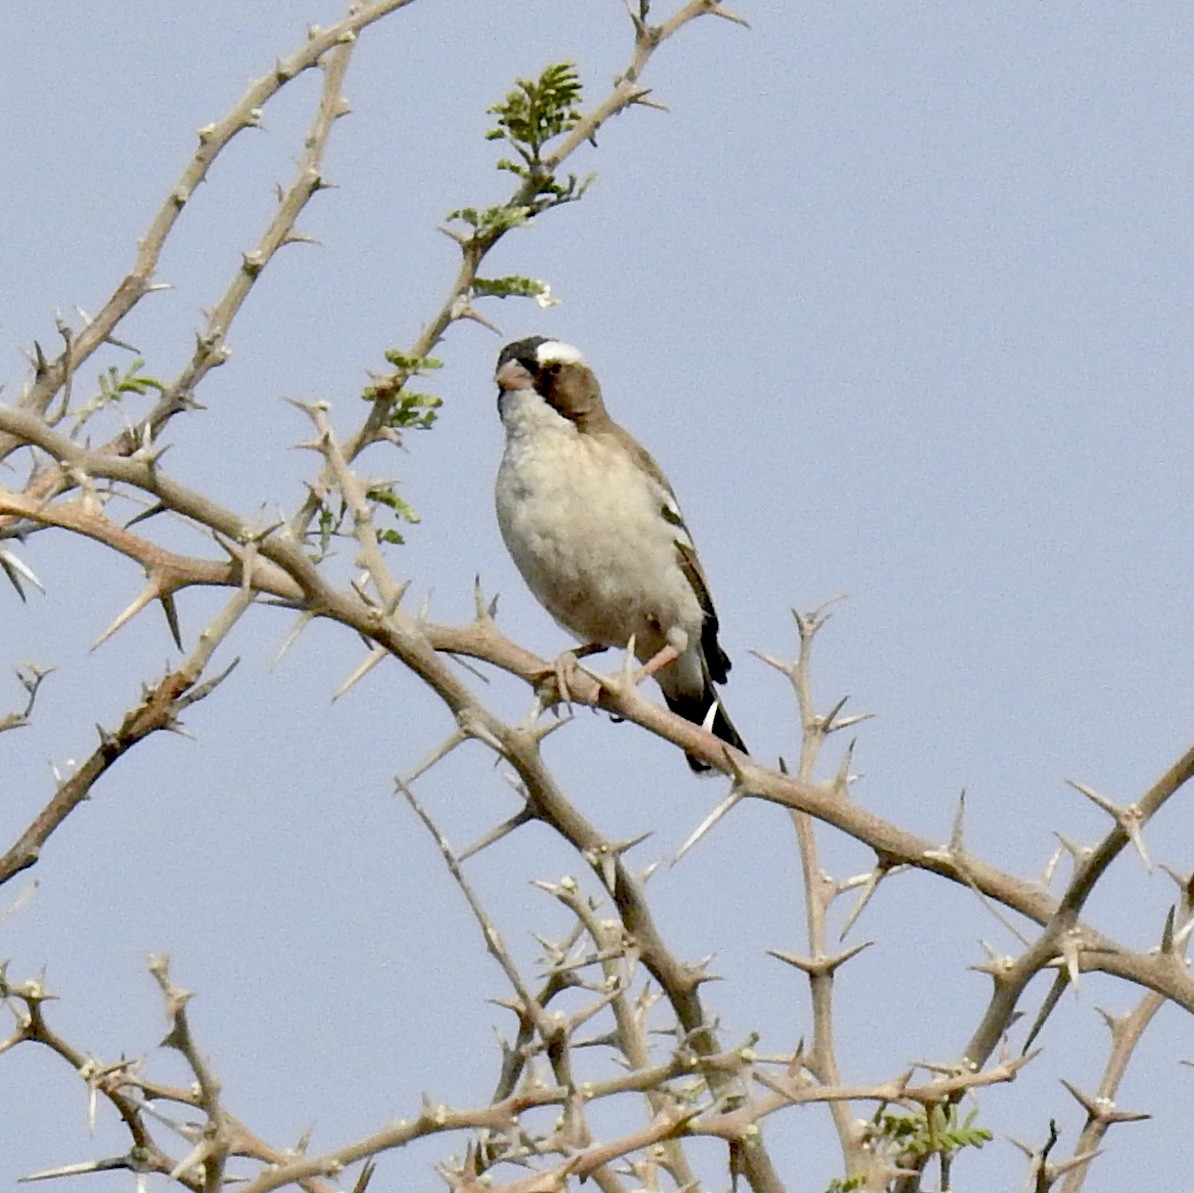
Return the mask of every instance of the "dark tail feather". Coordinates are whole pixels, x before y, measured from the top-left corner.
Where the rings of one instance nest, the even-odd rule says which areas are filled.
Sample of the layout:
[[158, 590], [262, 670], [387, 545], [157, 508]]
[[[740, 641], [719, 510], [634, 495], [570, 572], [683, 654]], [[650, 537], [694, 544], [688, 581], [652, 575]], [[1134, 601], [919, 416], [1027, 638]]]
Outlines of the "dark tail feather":
[[[712, 734], [727, 744], [745, 753], [750, 753], [741, 737], [729, 719], [711, 684], [707, 682], [705, 692], [699, 697], [684, 695], [671, 696], [664, 692], [665, 703], [672, 712], [697, 725], [703, 725], [711, 703], [717, 707], [711, 727]], [[695, 773], [704, 773], [712, 769], [708, 763], [690, 754], [686, 754], [686, 762]]]

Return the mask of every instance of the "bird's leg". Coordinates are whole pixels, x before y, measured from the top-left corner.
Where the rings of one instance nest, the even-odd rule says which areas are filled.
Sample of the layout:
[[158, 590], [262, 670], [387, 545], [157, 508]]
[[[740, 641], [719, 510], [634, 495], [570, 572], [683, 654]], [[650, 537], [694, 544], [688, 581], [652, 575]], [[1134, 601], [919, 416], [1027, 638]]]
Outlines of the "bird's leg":
[[634, 682], [637, 684], [653, 675], [662, 668], [675, 661], [679, 656], [679, 652], [669, 644], [660, 649], [636, 674]]

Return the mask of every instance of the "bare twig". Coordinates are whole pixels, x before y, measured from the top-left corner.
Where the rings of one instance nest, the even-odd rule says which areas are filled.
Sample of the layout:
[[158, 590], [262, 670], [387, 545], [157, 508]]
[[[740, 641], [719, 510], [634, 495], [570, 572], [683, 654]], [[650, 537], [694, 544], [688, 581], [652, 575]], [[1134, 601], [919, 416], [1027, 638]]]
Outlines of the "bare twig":
[[[834, 1028], [833, 986], [838, 965], [858, 950], [851, 950], [834, 963], [828, 948], [827, 921], [829, 909], [842, 888], [824, 872], [820, 862], [813, 818], [805, 811], [793, 809], [791, 813], [797, 836], [805, 898], [806, 934], [810, 954], [809, 965], [803, 966], [809, 982], [813, 1021], [812, 1047], [804, 1062], [806, 1068], [823, 1086], [841, 1085]], [[799, 636], [799, 650], [795, 662], [785, 665], [765, 659], [788, 677], [795, 693], [801, 724], [801, 748], [797, 775], [800, 783], [812, 784], [822, 747], [844, 700], [824, 718], [817, 713], [811, 682], [811, 655], [815, 637], [830, 616], [827, 605], [807, 615], [793, 610]], [[841, 1150], [847, 1178], [861, 1179], [873, 1164], [863, 1145], [851, 1106], [845, 1099], [828, 1102]]]
[[73, 774], [61, 782], [53, 796], [12, 847], [0, 857], [0, 885], [36, 862], [45, 843], [76, 807], [89, 796], [95, 784], [104, 773], [141, 740], [157, 731], [178, 729], [180, 712], [191, 702], [211, 692], [211, 685], [199, 694], [195, 689], [215, 650], [251, 603], [254, 593], [241, 589], [230, 599], [221, 613], [200, 636], [196, 646], [180, 666], [145, 691], [141, 701], [127, 712], [119, 727], [113, 731], [100, 730], [100, 744]]
[[[341, 21], [325, 30], [313, 31], [306, 45], [251, 85], [225, 118], [200, 130], [198, 149], [170, 190], [140, 243], [131, 271], [94, 318], [89, 321], [55, 360], [41, 362], [34, 382], [23, 401], [24, 408], [37, 415], [44, 415], [54, 396], [70, 377], [101, 345], [108, 341], [121, 321], [152, 288], [151, 281], [164, 246], [181, 213], [214, 162], [237, 134], [260, 123], [262, 110], [271, 98], [294, 78], [319, 64], [328, 52], [351, 45], [358, 32], [392, 12], [409, 4], [412, 0], [383, 0], [369, 5], [354, 4]], [[19, 438], [0, 438], [0, 460], [21, 444]]]
[[17, 679], [26, 692], [27, 697], [25, 706], [21, 711], [9, 713], [0, 716], [0, 732], [28, 725], [36, 702], [41, 683], [52, 672], [53, 668], [42, 668], [27, 664], [24, 669], [16, 668]]

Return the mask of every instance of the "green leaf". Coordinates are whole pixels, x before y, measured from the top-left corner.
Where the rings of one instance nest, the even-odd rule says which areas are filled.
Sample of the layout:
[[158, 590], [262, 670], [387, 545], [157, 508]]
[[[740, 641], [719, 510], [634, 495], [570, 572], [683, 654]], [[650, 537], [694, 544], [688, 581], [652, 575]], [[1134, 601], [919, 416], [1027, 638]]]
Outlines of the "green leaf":
[[447, 220], [459, 220], [475, 228], [479, 239], [495, 239], [506, 231], [525, 223], [535, 212], [532, 208], [524, 206], [512, 206], [504, 204], [487, 208], [479, 212], [474, 208], [462, 208], [449, 213]]
[[518, 79], [515, 86], [502, 101], [487, 109], [488, 113], [497, 117], [496, 127], [486, 132], [486, 138], [492, 140], [505, 139], [515, 146], [526, 150], [531, 161], [538, 162], [542, 148], [549, 141], [575, 127], [583, 117], [580, 111], [583, 87], [573, 62], [562, 62], [547, 66], [537, 80]]
[[412, 376], [423, 375], [443, 367], [443, 362], [433, 357], [420, 357], [409, 355], [397, 349], [391, 349], [384, 353], [385, 359], [397, 369], [403, 371]]
[[77, 413], [74, 431], [77, 432], [89, 418], [107, 406], [118, 402], [126, 395], [142, 396], [151, 391], [165, 393], [167, 386], [159, 379], [140, 373], [146, 362], [138, 357], [123, 373], [117, 367], [111, 366], [97, 377], [98, 392]]
[[959, 1109], [956, 1104], [948, 1107], [935, 1106], [933, 1110], [932, 1131], [925, 1113], [907, 1114], [883, 1113], [877, 1123], [879, 1137], [897, 1146], [901, 1153], [918, 1157], [933, 1154], [951, 1155], [967, 1147], [980, 1148], [994, 1136], [984, 1128], [972, 1126], [978, 1110], [973, 1110], [964, 1122], [959, 1122]]
[[399, 518], [411, 524], [416, 524], [420, 522], [420, 517], [411, 505], [397, 493], [396, 486], [393, 482], [373, 486], [367, 490], [366, 497], [377, 504], [387, 507]]
[[[366, 494], [367, 498], [376, 505], [388, 508], [398, 520], [412, 524], [420, 523], [420, 517], [411, 505], [398, 494], [395, 482], [388, 482], [370, 487]], [[378, 532], [377, 537], [380, 542], [395, 545], [404, 545], [405, 539], [398, 530], [390, 528]]]
[[320, 563], [329, 553], [332, 539], [345, 536], [342, 529], [346, 514], [346, 505], [341, 501], [339, 511], [335, 513], [325, 500], [320, 501], [316, 524], [317, 548], [311, 552], [312, 563]]
[[395, 429], [405, 429], [428, 430], [438, 418], [438, 410], [443, 406], [443, 400], [436, 395], [413, 392], [409, 392], [404, 389], [398, 394], [387, 420], [387, 425]]
[[548, 286], [542, 281], [517, 275], [488, 279], [479, 277], [474, 279], [472, 285], [474, 295], [478, 297], [537, 297], [548, 291]]

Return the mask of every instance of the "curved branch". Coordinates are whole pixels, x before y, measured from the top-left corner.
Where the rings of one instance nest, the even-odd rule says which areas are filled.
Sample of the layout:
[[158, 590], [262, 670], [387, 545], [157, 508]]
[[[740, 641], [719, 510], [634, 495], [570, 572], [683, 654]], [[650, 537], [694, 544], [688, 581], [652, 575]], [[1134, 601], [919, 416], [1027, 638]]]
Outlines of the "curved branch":
[[[359, 31], [413, 0], [382, 0], [370, 5], [354, 4], [344, 19], [325, 30], [311, 29], [306, 45], [251, 85], [225, 118], [199, 130], [200, 145], [166, 196], [140, 244], [131, 270], [96, 316], [67, 345], [52, 362], [40, 361], [34, 383], [21, 403], [26, 409], [43, 415], [70, 375], [110, 337], [118, 325], [151, 288], [151, 281], [165, 243], [185, 206], [220, 154], [239, 132], [260, 124], [261, 111], [271, 98], [294, 78], [318, 64], [325, 54], [339, 46], [350, 44]], [[0, 460], [20, 445], [19, 441], [0, 439]]]
[[[575, 702], [610, 711], [643, 727], [735, 777], [744, 792], [796, 811], [806, 812], [871, 847], [887, 863], [914, 866], [976, 890], [1043, 926], [1058, 913], [1059, 901], [1040, 886], [1015, 877], [964, 851], [938, 847], [864, 809], [836, 786], [812, 784], [771, 769], [730, 750], [706, 730], [681, 719], [646, 697], [636, 686], [577, 675], [571, 695]], [[456, 716], [470, 720], [465, 732], [477, 733], [478, 725], [524, 761], [529, 773], [540, 773], [525, 753], [525, 742], [502, 738], [513, 731], [482, 707], [467, 686], [438, 657], [439, 651], [487, 661], [536, 687], [549, 669], [545, 661], [504, 638], [490, 620], [456, 628], [423, 623], [397, 610], [388, 613], [365, 602], [358, 594], [330, 589], [299, 543], [286, 531], [263, 537], [253, 577], [253, 589], [305, 604], [310, 612], [348, 625], [391, 652], [437, 692]], [[42, 420], [26, 412], [0, 407], [0, 430], [17, 433], [84, 475], [127, 483], [158, 498], [162, 505], [219, 534], [232, 543], [253, 541], [255, 529], [236, 514], [170, 478], [148, 460], [116, 457], [81, 447], [48, 428]], [[104, 542], [148, 568], [169, 573], [174, 590], [193, 584], [241, 585], [244, 573], [236, 561], [220, 564], [173, 555], [119, 527], [81, 502], [43, 505], [0, 488], [0, 512], [66, 526]], [[1117, 975], [1162, 993], [1194, 1014], [1194, 979], [1166, 957], [1135, 954], [1077, 919], [1073, 929], [1081, 934], [1080, 966]], [[1137, 804], [1150, 816], [1194, 774], [1194, 750], [1192, 746]], [[1126, 830], [1116, 825], [1086, 865], [1104, 869], [1130, 840]]]

